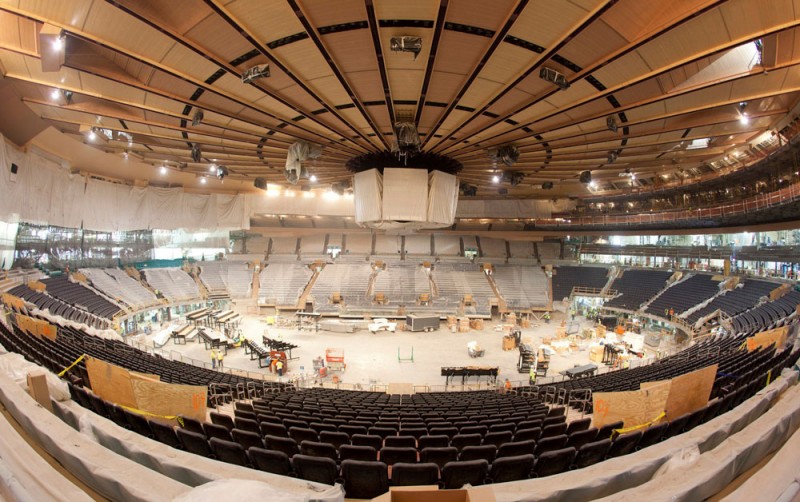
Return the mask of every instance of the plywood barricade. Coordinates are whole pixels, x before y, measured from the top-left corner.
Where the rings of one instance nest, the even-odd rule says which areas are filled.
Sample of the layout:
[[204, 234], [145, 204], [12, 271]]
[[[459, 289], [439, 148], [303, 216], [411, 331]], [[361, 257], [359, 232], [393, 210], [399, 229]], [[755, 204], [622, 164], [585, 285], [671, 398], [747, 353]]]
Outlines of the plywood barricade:
[[747, 338], [747, 349], [749, 353], [760, 348], [766, 348], [774, 343], [777, 349], [785, 344], [788, 334], [789, 327], [787, 325], [782, 327], [761, 332], [751, 337]]
[[718, 369], [718, 364], [710, 366], [673, 378], [669, 396], [666, 403], [665, 411], [667, 420], [671, 421], [684, 414], [693, 412], [705, 406], [709, 400]]
[[206, 421], [207, 387], [164, 383], [155, 375], [132, 372], [118, 366], [93, 358], [86, 358], [86, 364], [92, 391], [103, 399], [143, 414], [149, 418], [156, 418], [165, 421], [174, 421], [174, 417], [182, 415], [202, 421]]
[[672, 420], [682, 415], [699, 409], [706, 405], [710, 396], [718, 366], [714, 365], [669, 380], [641, 383], [638, 391], [612, 392], [598, 392], [593, 395], [593, 426], [599, 427], [619, 421], [623, 421], [625, 429], [657, 421], [664, 412], [665, 420]]
[[630, 427], [650, 422], [663, 412], [670, 391], [671, 381], [663, 381], [661, 382], [652, 382], [636, 391], [612, 392], [601, 392], [593, 394], [594, 411], [593, 416], [593, 427], [599, 427], [619, 421], [623, 421], [625, 427]]
[[18, 312], [23, 310], [25, 306], [25, 303], [23, 299], [8, 293], [3, 293], [0, 297], [0, 301], [8, 307]]
[[31, 335], [38, 337], [45, 337], [51, 340], [55, 341], [57, 337], [57, 327], [44, 320], [39, 319], [20, 314], [15, 315], [17, 325], [20, 329]]

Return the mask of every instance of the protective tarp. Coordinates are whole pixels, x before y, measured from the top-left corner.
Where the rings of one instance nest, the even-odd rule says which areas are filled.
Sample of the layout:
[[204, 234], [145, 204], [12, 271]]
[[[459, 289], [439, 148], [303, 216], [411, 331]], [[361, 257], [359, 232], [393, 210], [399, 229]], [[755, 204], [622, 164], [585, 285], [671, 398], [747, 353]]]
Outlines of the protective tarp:
[[431, 255], [431, 239], [430, 235], [407, 235], [405, 238], [405, 243], [404, 247], [405, 253], [417, 255]]
[[357, 224], [380, 221], [382, 218], [382, 207], [383, 177], [377, 169], [372, 169], [355, 174], [354, 181], [355, 220]]
[[[74, 401], [56, 404], [56, 412], [66, 423], [83, 425], [96, 439], [98, 443], [109, 450], [133, 461], [154, 473], [158, 473], [177, 482], [193, 487], [219, 480], [253, 480], [267, 483], [277, 491], [311, 497], [325, 493], [329, 486], [285, 476], [281, 476], [214, 460], [168, 446], [129, 430], [120, 427], [113, 422], [83, 408]], [[225, 497], [217, 500], [237, 500], [230, 497]]]
[[506, 257], [506, 241], [501, 239], [496, 239], [485, 237], [480, 238], [482, 255], [488, 257]]
[[48, 390], [51, 398], [57, 401], [65, 401], [71, 398], [67, 384], [53, 373], [37, 365], [26, 360], [21, 354], [13, 353], [0, 354], [0, 372], [10, 377], [23, 389], [28, 390], [27, 379], [28, 374], [44, 374], [46, 378]]
[[434, 240], [435, 254], [440, 256], [445, 255], [454, 256], [461, 255], [461, 249], [460, 238], [459, 236], [443, 234], [434, 234]]
[[[744, 429], [767, 411], [776, 401], [781, 393], [798, 380], [796, 372], [793, 378], [782, 378], [775, 381], [756, 395], [730, 411], [688, 431], [663, 442], [628, 455], [607, 460], [589, 467], [544, 478], [492, 485], [497, 502], [526, 501], [581, 502], [608, 497], [608, 501], [617, 500], [620, 492], [648, 483], [663, 465], [679, 452], [687, 448], [698, 448], [701, 453], [711, 451], [720, 445], [730, 436]], [[638, 502], [645, 500], [672, 500], [670, 490], [683, 482], [675, 480], [672, 484], [659, 481], [664, 496], [653, 498], [641, 497], [634, 499]]]
[[429, 176], [429, 190], [427, 216], [427, 221], [451, 226], [454, 221], [458, 203], [459, 185], [457, 177], [440, 171], [432, 171]]
[[166, 230], [187, 229], [194, 230], [249, 229], [250, 205], [247, 195], [205, 194], [195, 194], [185, 193], [181, 188], [135, 187], [91, 179], [87, 183], [85, 202], [83, 209], [83, 224], [85, 228], [104, 231], [125, 231], [147, 229], [162, 229]]
[[[0, 220], [8, 222], [22, 221], [79, 227], [81, 223], [85, 179], [79, 175], [74, 175], [55, 163], [35, 153], [26, 153], [15, 149], [0, 136], [0, 212]], [[16, 174], [12, 173], [12, 164], [16, 165]]]
[[401, 242], [400, 237], [396, 236], [378, 234], [375, 239], [375, 246], [374, 253], [377, 254], [388, 255], [399, 254]]
[[372, 244], [373, 236], [369, 233], [360, 233], [358, 234], [348, 234], [345, 238], [345, 251], [343, 252], [357, 254], [370, 254], [372, 251]]
[[91, 502], [92, 498], [65, 477], [53, 467], [18, 434], [14, 428], [4, 416], [0, 415], [0, 499], [11, 501], [25, 501], [66, 500], [73, 502]]
[[509, 244], [511, 253], [511, 257], [520, 258], [531, 258], [533, 254], [533, 243], [525, 241], [510, 241]]
[[384, 169], [383, 185], [383, 220], [389, 220], [419, 222], [427, 220], [428, 193], [428, 178], [427, 171], [422, 169], [390, 168]]
[[[57, 416], [44, 409], [5, 375], [0, 375], [0, 401], [31, 438], [42, 447], [72, 474], [103, 496], [113, 500], [140, 501], [169, 501], [190, 490], [189, 486], [164, 476], [123, 456], [116, 454], [75, 430]], [[53, 408], [74, 403], [69, 400], [65, 403], [55, 403]]]
[[298, 493], [290, 493], [275, 488], [268, 483], [251, 480], [229, 479], [224, 479], [208, 483], [194, 489], [190, 492], [175, 499], [174, 502], [218, 502], [222, 500], [235, 500], [240, 502], [257, 501], [306, 502], [312, 501], [317, 502], [344, 502], [344, 492], [341, 485], [336, 485], [313, 495]]
[[293, 237], [272, 237], [271, 240], [271, 254], [296, 254], [297, 250], [297, 238]]

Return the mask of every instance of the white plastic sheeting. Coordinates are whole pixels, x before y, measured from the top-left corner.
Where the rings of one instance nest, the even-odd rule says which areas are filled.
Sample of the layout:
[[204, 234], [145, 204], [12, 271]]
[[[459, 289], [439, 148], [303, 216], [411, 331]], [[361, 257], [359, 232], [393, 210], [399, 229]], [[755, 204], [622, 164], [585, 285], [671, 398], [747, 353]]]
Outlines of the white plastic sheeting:
[[[13, 223], [23, 221], [38, 224], [48, 224], [66, 227], [81, 227], [85, 181], [81, 176], [72, 174], [58, 165], [34, 153], [22, 152], [8, 145], [4, 138], [0, 134], [0, 212], [0, 220]], [[17, 165], [17, 174], [11, 174], [12, 163]]]
[[[147, 502], [170, 501], [176, 497], [189, 491], [190, 487], [151, 470], [134, 461], [110, 451], [85, 435], [75, 430], [59, 418], [42, 407], [5, 375], [0, 375], [0, 401], [30, 437], [51, 455], [72, 474], [105, 497], [112, 500], [138, 501]], [[66, 495], [55, 500], [73, 500]], [[63, 403], [56, 403], [53, 408], [58, 408]], [[37, 500], [52, 500], [47, 497]], [[50, 482], [46, 477], [42, 481]]]
[[457, 177], [434, 170], [430, 175], [424, 169], [402, 168], [385, 168], [382, 175], [376, 168], [354, 175], [355, 219], [359, 225], [375, 228], [409, 230], [440, 227], [452, 225], [454, 220], [458, 197], [458, 182]]
[[[249, 228], [250, 214], [250, 195], [205, 194], [185, 194], [181, 188], [136, 187], [84, 178], [33, 152], [25, 153], [11, 147], [0, 135], [0, 221], [11, 222], [25, 221], [30, 223], [102, 231], [122, 231], [151, 229], [155, 228], [169, 230], [183, 228], [196, 230], [231, 229]], [[11, 163], [18, 165], [16, 175], [11, 173]]]
[[427, 215], [428, 191], [428, 176], [425, 170], [402, 168], [384, 169], [383, 182], [383, 219], [388, 220], [421, 222], [426, 221]]
[[434, 240], [435, 254], [440, 256], [444, 255], [457, 256], [461, 254], [460, 236], [441, 234], [434, 234]]
[[269, 483], [253, 480], [229, 479], [222, 479], [202, 485], [183, 495], [176, 498], [173, 502], [217, 502], [221, 500], [235, 500], [239, 502], [256, 502], [278, 500], [285, 502], [308, 502], [312, 500], [316, 502], [344, 502], [344, 492], [341, 485], [336, 485], [313, 495], [301, 493], [290, 493], [274, 488]]
[[243, 195], [209, 194], [205, 195], [184, 193], [180, 188], [133, 187], [92, 179], [87, 181], [83, 222], [85, 228], [106, 231], [118, 231], [155, 228], [168, 230], [181, 229], [249, 229], [250, 206], [248, 197]]
[[427, 235], [407, 235], [405, 238], [405, 245], [404, 249], [406, 254], [425, 255], [427, 256], [431, 254], [431, 236], [426, 234]]
[[427, 220], [431, 222], [449, 226], [454, 222], [458, 202], [459, 188], [458, 179], [456, 176], [444, 173], [440, 171], [432, 171], [429, 176], [429, 194], [428, 203]]
[[380, 221], [382, 218], [382, 203], [383, 181], [381, 174], [377, 169], [373, 169], [357, 173], [354, 178], [355, 221], [360, 225], [367, 222]]
[[51, 398], [57, 401], [65, 401], [71, 398], [67, 384], [52, 372], [48, 371], [37, 365], [26, 360], [21, 354], [13, 353], [0, 354], [0, 373], [4, 374], [10, 377], [23, 389], [28, 390], [27, 379], [28, 374], [38, 375], [41, 374], [45, 375], [49, 394]]

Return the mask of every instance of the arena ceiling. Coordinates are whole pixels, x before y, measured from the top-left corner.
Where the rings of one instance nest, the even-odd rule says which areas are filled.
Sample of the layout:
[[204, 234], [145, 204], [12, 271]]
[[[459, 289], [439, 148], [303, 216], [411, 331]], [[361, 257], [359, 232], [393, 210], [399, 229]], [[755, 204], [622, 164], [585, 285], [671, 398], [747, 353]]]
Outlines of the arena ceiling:
[[[0, 0], [0, 60], [5, 82], [36, 117], [66, 135], [116, 155], [156, 166], [143, 175], [120, 172], [119, 177], [159, 180], [159, 171], [207, 176], [211, 164], [226, 166], [229, 180], [251, 189], [256, 176], [283, 186], [287, 148], [300, 139], [324, 147], [322, 155], [305, 163], [320, 187], [350, 179], [346, 162], [355, 156], [391, 150], [395, 121], [413, 122], [418, 128], [422, 151], [447, 156], [463, 164], [460, 181], [477, 187], [477, 197], [522, 197], [582, 196], [682, 183], [741, 168], [758, 155], [754, 146], [768, 140], [797, 105], [800, 89], [800, 0], [491, 0], [107, 0]], [[519, 148], [519, 159], [510, 167], [489, 159], [488, 150], [511, 144]], [[392, 37], [421, 37], [420, 54], [391, 50]], [[243, 84], [244, 70], [268, 63], [271, 76]], [[62, 50], [41, 42], [40, 32], [62, 34]], [[565, 76], [561, 87], [539, 77], [544, 67]], [[57, 50], [63, 51], [63, 65], [52, 72], [42, 69]], [[582, 171], [590, 171], [596, 187], [578, 181]], [[92, 127], [110, 137], [90, 140]], [[200, 162], [192, 160], [192, 146], [200, 146]], [[202, 111], [202, 122], [192, 125], [196, 112]], [[510, 172], [518, 173], [512, 187]]]

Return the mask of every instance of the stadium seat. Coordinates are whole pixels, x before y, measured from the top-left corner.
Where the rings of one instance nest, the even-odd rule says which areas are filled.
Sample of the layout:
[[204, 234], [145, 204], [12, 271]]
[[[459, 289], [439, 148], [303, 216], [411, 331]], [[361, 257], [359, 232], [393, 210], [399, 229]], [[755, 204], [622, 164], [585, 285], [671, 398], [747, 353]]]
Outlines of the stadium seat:
[[294, 473], [301, 479], [329, 485], [335, 484], [338, 471], [335, 460], [329, 458], [312, 456], [301, 454], [297, 454], [292, 457], [291, 461]]
[[248, 466], [249, 462], [245, 450], [241, 444], [235, 442], [222, 440], [214, 437], [209, 440], [210, 447], [216, 458], [224, 462], [242, 466]]
[[441, 471], [441, 484], [444, 489], [459, 489], [468, 484], [472, 486], [478, 486], [484, 484], [489, 471], [489, 463], [483, 459], [478, 460], [460, 461], [450, 462], [444, 465]]
[[291, 472], [291, 465], [289, 457], [285, 453], [256, 447], [251, 447], [247, 452], [254, 468], [262, 471], [280, 475], [288, 476]]
[[576, 452], [574, 448], [565, 448], [546, 452], [538, 456], [532, 473], [533, 477], [543, 477], [561, 473], [567, 471], [575, 458]]
[[500, 483], [528, 479], [533, 468], [535, 459], [531, 453], [517, 456], [509, 456], [498, 458], [492, 463], [488, 476], [488, 481], [495, 483]]
[[339, 448], [339, 456], [341, 461], [347, 460], [374, 461], [377, 459], [377, 451], [372, 446], [361, 446], [345, 444]]
[[412, 464], [399, 462], [393, 465], [392, 470], [391, 484], [394, 486], [412, 486], [433, 485], [437, 484], [439, 477], [439, 468], [437, 464], [433, 463], [416, 463]]
[[371, 499], [388, 491], [388, 481], [387, 466], [383, 462], [371, 461], [343, 460], [341, 464], [341, 471], [346, 497], [357, 499]]
[[456, 461], [458, 457], [458, 449], [454, 447], [426, 447], [420, 451], [420, 462], [425, 463], [436, 463], [440, 469], [447, 463], [452, 461]]

